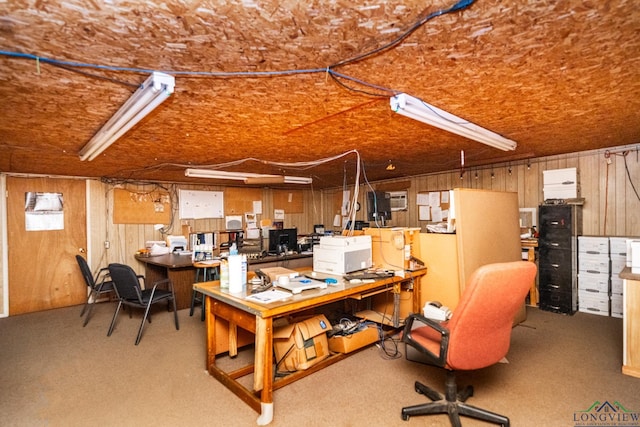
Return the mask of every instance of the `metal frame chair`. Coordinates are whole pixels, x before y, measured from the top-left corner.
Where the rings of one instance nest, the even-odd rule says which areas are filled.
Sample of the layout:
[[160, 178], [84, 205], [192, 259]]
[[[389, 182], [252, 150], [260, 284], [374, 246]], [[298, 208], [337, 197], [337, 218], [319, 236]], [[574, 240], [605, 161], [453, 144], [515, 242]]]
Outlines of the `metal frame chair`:
[[[147, 318], [151, 324], [150, 308], [154, 304], [166, 301], [169, 309], [172, 305], [173, 310], [176, 330], [179, 330], [179, 323], [176, 306], [174, 290], [172, 281], [168, 279], [161, 280], [153, 283], [153, 288], [149, 289], [145, 286], [145, 277], [141, 275], [137, 275], [130, 266], [122, 264], [113, 263], [108, 266], [109, 271], [118, 300], [118, 304], [115, 311], [107, 336], [111, 336], [120, 309], [122, 305], [144, 309], [144, 315], [141, 322], [135, 344], [138, 345], [140, 341], [145, 323]], [[166, 285], [167, 289], [159, 289], [159, 285]]]
[[109, 277], [108, 268], [102, 268], [93, 276], [86, 260], [80, 255], [76, 255], [76, 259], [86, 284], [90, 291], [87, 296], [87, 300], [80, 314], [80, 318], [84, 315], [86, 310], [86, 316], [83, 323], [83, 328], [87, 325], [92, 311], [96, 301], [101, 295], [110, 293], [114, 291], [113, 284]]

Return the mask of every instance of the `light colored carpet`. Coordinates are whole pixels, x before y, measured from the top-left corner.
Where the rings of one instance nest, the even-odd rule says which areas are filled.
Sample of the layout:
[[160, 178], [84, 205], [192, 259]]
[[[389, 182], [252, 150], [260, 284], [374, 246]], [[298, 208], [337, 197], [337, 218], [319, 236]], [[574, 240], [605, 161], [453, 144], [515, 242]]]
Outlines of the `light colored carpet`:
[[[97, 306], [87, 327], [82, 328], [80, 306], [0, 319], [0, 426], [256, 426], [257, 414], [205, 372], [205, 329], [197, 314], [189, 318], [187, 309], [179, 312], [181, 330], [176, 332], [170, 312], [155, 313], [152, 324], [147, 324], [140, 346], [133, 345], [141, 317], [121, 314], [112, 337], [106, 335], [114, 305], [104, 303]], [[512, 426], [575, 426], [574, 412], [585, 410], [597, 401], [618, 401], [628, 409], [640, 412], [640, 379], [621, 375], [622, 347], [622, 320], [580, 313], [573, 316], [564, 316], [528, 308], [528, 321], [513, 329], [512, 344], [507, 363], [459, 375], [460, 385], [473, 384], [476, 392], [468, 403], [510, 416]], [[341, 427], [398, 426], [449, 426], [447, 416], [415, 417], [403, 422], [400, 413], [401, 407], [424, 402], [426, 398], [414, 392], [414, 381], [419, 380], [441, 391], [445, 375], [441, 370], [405, 360], [404, 356], [394, 359], [384, 358], [378, 346], [372, 346], [338, 363], [274, 392], [275, 414], [272, 426], [337, 426]], [[463, 426], [476, 426], [489, 424], [463, 418]]]

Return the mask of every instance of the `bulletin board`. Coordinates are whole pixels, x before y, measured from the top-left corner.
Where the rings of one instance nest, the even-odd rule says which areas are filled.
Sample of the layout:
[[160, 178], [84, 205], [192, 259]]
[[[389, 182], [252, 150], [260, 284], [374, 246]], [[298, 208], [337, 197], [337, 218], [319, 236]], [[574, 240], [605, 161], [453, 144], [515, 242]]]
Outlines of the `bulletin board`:
[[114, 189], [114, 224], [166, 224], [170, 223], [171, 213], [171, 202], [169, 193], [164, 191], [138, 192], [130, 191], [122, 189]]
[[273, 199], [274, 209], [282, 209], [286, 213], [304, 213], [303, 192], [300, 190], [273, 190]]
[[449, 190], [435, 190], [437, 191], [421, 192], [417, 192], [417, 198], [419, 221], [438, 222], [448, 221], [450, 205], [449, 194]]
[[179, 190], [179, 215], [180, 219], [224, 218], [224, 196], [222, 191]]
[[262, 190], [259, 188], [251, 188], [227, 187], [225, 190], [225, 215], [241, 215], [245, 213], [259, 213], [254, 211], [254, 202], [262, 202]]

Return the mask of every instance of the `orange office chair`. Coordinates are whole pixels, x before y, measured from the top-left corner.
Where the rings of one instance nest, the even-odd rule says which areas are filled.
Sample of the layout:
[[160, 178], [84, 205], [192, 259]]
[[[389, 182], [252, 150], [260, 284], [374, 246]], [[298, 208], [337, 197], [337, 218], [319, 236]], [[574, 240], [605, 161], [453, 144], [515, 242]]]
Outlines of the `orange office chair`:
[[421, 361], [447, 369], [446, 389], [445, 396], [418, 382], [414, 383], [416, 392], [426, 395], [433, 402], [402, 408], [402, 418], [407, 421], [411, 416], [448, 413], [452, 426], [460, 426], [460, 415], [466, 416], [509, 427], [508, 417], [466, 404], [465, 400], [473, 395], [473, 387], [469, 386], [458, 394], [454, 371], [479, 369], [495, 364], [505, 357], [509, 348], [514, 318], [524, 301], [536, 274], [536, 265], [526, 260], [485, 265], [477, 269], [471, 276], [456, 308], [448, 321], [438, 322], [418, 314], [412, 314], [407, 319], [402, 339], [408, 346], [406, 350], [408, 360], [410, 350], [419, 355]]

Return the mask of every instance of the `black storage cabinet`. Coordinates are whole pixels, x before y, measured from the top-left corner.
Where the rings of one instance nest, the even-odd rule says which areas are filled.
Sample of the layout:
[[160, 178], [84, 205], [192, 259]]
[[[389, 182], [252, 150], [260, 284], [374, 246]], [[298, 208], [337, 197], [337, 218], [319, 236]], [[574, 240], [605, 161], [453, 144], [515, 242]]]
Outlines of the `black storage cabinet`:
[[566, 314], [573, 314], [577, 309], [578, 300], [577, 279], [577, 236], [582, 233], [582, 215], [581, 206], [564, 204], [565, 205], [540, 205], [539, 210], [539, 308], [543, 310]]

